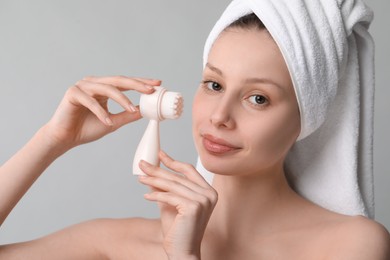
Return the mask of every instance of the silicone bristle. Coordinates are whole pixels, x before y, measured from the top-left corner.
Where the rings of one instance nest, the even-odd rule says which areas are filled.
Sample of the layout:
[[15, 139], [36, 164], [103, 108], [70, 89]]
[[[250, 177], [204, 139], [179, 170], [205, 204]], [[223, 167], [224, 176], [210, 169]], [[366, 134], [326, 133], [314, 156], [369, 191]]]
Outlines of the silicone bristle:
[[161, 104], [161, 113], [162, 119], [175, 119], [181, 116], [183, 109], [183, 99], [180, 93], [168, 91], [164, 93]]

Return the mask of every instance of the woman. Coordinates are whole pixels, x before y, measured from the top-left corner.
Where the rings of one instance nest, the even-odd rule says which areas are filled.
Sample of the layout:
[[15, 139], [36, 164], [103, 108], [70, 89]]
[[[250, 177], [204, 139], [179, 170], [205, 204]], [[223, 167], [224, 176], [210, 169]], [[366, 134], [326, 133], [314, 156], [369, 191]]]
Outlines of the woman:
[[[34, 241], [0, 247], [0, 259], [164, 259], [266, 259], [390, 259], [389, 233], [379, 224], [364, 217], [342, 215], [323, 208], [298, 195], [289, 185], [284, 167], [287, 155], [296, 141], [303, 134], [302, 103], [298, 104], [295, 86], [285, 60], [275, 40], [255, 15], [250, 13], [222, 30], [212, 42], [206, 61], [201, 84], [194, 98], [193, 113], [193, 129], [194, 139], [203, 167], [216, 174], [211, 187], [193, 166], [176, 161], [161, 151], [160, 158], [168, 170], [140, 162], [140, 166], [147, 176], [138, 178], [140, 182], [151, 187], [152, 191], [144, 196], [147, 200], [159, 202], [162, 218], [157, 220], [135, 219], [111, 220], [94, 220], [74, 226]], [[144, 93], [153, 93], [153, 87], [160, 84], [159, 80], [119, 77], [88, 77], [78, 82], [68, 90], [52, 119], [38, 131], [29, 143], [0, 169], [0, 201], [1, 223], [21, 197], [47, 166], [59, 156], [73, 147], [99, 138], [141, 117], [134, 105], [123, 95], [121, 91], [134, 90]], [[113, 99], [127, 111], [112, 116], [107, 110], [107, 98]]]

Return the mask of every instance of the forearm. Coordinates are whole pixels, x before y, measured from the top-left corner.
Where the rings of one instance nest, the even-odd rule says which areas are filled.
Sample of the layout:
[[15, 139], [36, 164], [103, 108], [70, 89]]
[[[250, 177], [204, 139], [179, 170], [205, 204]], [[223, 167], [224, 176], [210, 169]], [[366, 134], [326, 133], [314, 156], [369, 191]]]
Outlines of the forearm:
[[38, 131], [28, 143], [4, 164], [0, 168], [0, 225], [2, 224], [10, 212], [35, 181], [42, 173], [55, 159], [67, 150], [61, 148], [52, 146], [45, 137], [45, 128], [43, 127]]

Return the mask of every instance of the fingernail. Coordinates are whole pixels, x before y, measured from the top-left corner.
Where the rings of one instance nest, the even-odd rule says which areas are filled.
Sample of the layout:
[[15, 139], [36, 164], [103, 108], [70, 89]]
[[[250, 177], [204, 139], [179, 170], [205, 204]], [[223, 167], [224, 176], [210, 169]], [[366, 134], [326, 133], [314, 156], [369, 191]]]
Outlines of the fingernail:
[[143, 160], [141, 160], [139, 164], [140, 164], [140, 166], [146, 167], [150, 164], [149, 163]]
[[135, 113], [133, 112], [137, 112], [137, 108], [132, 104], [128, 104], [128, 108], [131, 112]]
[[166, 157], [167, 157], [167, 155], [164, 151], [160, 150], [160, 155]]
[[154, 90], [154, 87], [149, 85], [145, 85], [146, 88], [152, 90]]
[[113, 126], [113, 121], [108, 117], [106, 117], [105, 120], [107, 124], [107, 125], [112, 126]]
[[138, 176], [139, 180], [143, 180], [148, 178], [148, 176], [144, 175], [140, 175]]

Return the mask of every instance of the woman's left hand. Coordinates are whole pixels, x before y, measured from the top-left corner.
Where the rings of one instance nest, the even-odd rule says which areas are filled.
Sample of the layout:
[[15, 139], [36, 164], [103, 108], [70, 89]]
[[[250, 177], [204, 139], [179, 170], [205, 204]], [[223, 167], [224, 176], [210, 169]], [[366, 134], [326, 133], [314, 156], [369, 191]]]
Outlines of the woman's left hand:
[[164, 238], [163, 245], [169, 259], [200, 259], [200, 247], [207, 224], [218, 199], [218, 194], [195, 169], [192, 165], [179, 162], [174, 160], [161, 151], [159, 156], [162, 163], [173, 172], [154, 166], [143, 161], [140, 164], [141, 169], [147, 174], [139, 177], [140, 182], [149, 186], [152, 188], [151, 193], [145, 194], [145, 198], [149, 200], [158, 202], [161, 212], [161, 220]]

